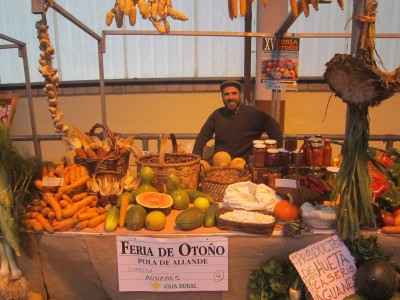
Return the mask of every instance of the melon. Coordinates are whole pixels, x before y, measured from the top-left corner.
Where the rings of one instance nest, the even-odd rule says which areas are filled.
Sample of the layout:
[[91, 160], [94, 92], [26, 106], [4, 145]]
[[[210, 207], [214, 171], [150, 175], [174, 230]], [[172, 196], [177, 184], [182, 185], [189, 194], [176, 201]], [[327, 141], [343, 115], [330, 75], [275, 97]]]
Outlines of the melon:
[[126, 227], [131, 230], [138, 230], [142, 229], [145, 225], [145, 224], [147, 213], [144, 207], [135, 204], [128, 208], [125, 221], [126, 223]]
[[171, 212], [173, 203], [173, 200], [171, 196], [167, 194], [158, 192], [146, 192], [136, 196], [136, 200], [137, 204], [143, 207], [144, 207], [147, 212], [155, 211], [160, 211], [167, 215]]

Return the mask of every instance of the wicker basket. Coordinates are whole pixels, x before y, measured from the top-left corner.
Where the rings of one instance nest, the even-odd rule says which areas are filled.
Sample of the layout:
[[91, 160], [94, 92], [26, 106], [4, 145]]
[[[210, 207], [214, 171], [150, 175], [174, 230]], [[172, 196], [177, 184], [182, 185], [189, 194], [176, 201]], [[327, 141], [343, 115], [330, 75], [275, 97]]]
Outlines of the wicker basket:
[[251, 173], [246, 169], [237, 168], [226, 166], [228, 167], [212, 167], [206, 170], [201, 169], [200, 176], [201, 187], [202, 191], [208, 194], [214, 198], [214, 201], [222, 201], [224, 196], [225, 191], [228, 185], [239, 182], [242, 182], [251, 180]]
[[237, 231], [256, 234], [260, 234], [271, 235], [275, 228], [277, 222], [274, 213], [269, 211], [251, 211], [269, 215], [274, 216], [275, 221], [271, 223], [250, 223], [238, 222], [224, 219], [220, 217], [223, 213], [239, 209], [227, 208], [220, 208], [217, 213], [216, 217], [217, 223], [217, 228], [224, 230]]
[[[140, 175], [140, 171], [142, 167], [147, 166], [151, 168], [155, 174], [155, 175], [151, 183], [158, 191], [163, 192], [167, 179], [170, 174], [174, 174], [180, 179], [180, 187], [183, 189], [198, 189], [198, 176], [200, 168], [200, 161], [201, 157], [199, 155], [186, 153], [177, 153], [177, 142], [174, 134], [165, 134], [162, 138], [159, 154], [150, 154], [141, 156], [136, 160], [137, 166], [137, 174]], [[166, 145], [169, 137], [172, 143], [173, 151], [172, 153], [165, 153]]]
[[96, 129], [100, 128], [104, 130], [103, 134], [107, 134], [110, 139], [112, 144], [110, 149], [113, 154], [107, 156], [103, 158], [84, 158], [75, 156], [74, 161], [77, 164], [83, 165], [87, 170], [90, 176], [94, 176], [108, 174], [121, 178], [126, 175], [129, 165], [130, 152], [126, 151], [122, 153], [120, 153], [118, 148], [115, 136], [110, 130], [107, 126], [100, 124], [96, 123], [91, 129], [89, 133], [90, 137], [95, 134]]

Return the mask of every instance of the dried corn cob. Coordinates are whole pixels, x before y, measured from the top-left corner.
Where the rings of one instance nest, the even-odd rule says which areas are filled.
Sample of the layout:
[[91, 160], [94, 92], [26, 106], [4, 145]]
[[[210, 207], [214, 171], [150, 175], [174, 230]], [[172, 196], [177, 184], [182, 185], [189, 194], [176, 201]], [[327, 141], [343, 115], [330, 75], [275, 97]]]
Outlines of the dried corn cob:
[[344, 0], [337, 0], [338, 3], [340, 8], [343, 10], [344, 10]]
[[188, 20], [188, 17], [182, 13], [172, 8], [169, 8], [168, 11], [169, 16], [174, 19], [177, 20], [185, 21]]
[[126, 0], [125, 2], [124, 13], [125, 15], [129, 15], [131, 8], [133, 4], [132, 5], [132, 0]]
[[131, 8], [129, 16], [129, 22], [131, 26], [135, 26], [137, 17], [137, 10], [135, 5], [132, 5]]
[[302, 9], [305, 16], [308, 17], [309, 15], [309, 4], [308, 0], [301, 0]]
[[106, 18], [106, 25], [109, 26], [111, 25], [115, 15], [113, 12], [109, 11], [108, 13], [107, 11]]

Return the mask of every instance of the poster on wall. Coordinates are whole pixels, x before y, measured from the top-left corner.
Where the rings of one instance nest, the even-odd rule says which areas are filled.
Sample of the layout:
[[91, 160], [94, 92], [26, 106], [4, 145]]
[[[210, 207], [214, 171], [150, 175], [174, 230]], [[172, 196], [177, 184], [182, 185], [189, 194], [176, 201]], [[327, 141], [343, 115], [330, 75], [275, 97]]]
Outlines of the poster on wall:
[[19, 96], [18, 94], [0, 94], [0, 122], [6, 125], [6, 127], [11, 128], [16, 108], [18, 102]]
[[300, 42], [299, 38], [283, 37], [264, 37], [263, 40], [261, 62], [261, 86], [266, 89], [277, 90], [297, 90], [298, 69], [299, 63], [299, 52]]
[[119, 291], [175, 292], [200, 291], [228, 291], [228, 237], [206, 237], [184, 238], [158, 238], [123, 236], [117, 236], [117, 248]]
[[306, 286], [312, 295], [314, 299], [321, 299], [340, 300], [355, 293], [355, 276], [357, 271], [354, 259], [346, 246], [339, 236], [334, 235], [289, 255], [289, 258], [296, 268]]

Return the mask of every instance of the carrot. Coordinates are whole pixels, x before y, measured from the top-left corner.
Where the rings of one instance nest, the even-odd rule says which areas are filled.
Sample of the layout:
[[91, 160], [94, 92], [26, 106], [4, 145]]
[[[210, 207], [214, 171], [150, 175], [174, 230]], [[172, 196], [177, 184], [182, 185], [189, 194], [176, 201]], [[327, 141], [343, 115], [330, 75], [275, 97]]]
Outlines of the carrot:
[[53, 211], [51, 207], [46, 207], [42, 209], [41, 214], [43, 217], [47, 217], [49, 212], [52, 212]]
[[69, 205], [62, 213], [62, 217], [66, 218], [70, 218], [71, 217], [81, 208], [87, 206], [88, 206], [98, 197], [95, 195], [90, 195], [79, 201]]
[[381, 229], [382, 232], [389, 234], [400, 234], [400, 225], [396, 225], [394, 226], [383, 226]]
[[62, 199], [68, 201], [70, 203], [74, 202], [73, 201], [67, 194], [63, 194], [62, 197]]
[[76, 188], [85, 184], [91, 178], [87, 175], [68, 185], [60, 187], [59, 190], [59, 192], [64, 192], [72, 190]]
[[88, 224], [87, 225], [88, 228], [92, 228], [96, 227], [105, 221], [105, 220], [107, 213], [104, 213], [100, 215], [89, 220]]
[[49, 221], [53, 221], [55, 219], [55, 215], [54, 211], [50, 211], [47, 216], [47, 217]]
[[72, 197], [72, 202], [76, 202], [79, 201], [88, 196], [87, 192], [84, 192], [77, 194]]
[[39, 222], [35, 219], [37, 218], [31, 218], [23, 220], [22, 224], [23, 224], [25, 229], [30, 230], [34, 229], [33, 228], [33, 223], [35, 222]]
[[65, 208], [69, 206], [70, 205], [72, 204], [66, 200], [60, 200], [59, 203], [61, 207], [61, 208]]
[[128, 207], [131, 197], [126, 195], [122, 195], [121, 201], [120, 204], [120, 209], [119, 222], [119, 226], [120, 228], [124, 227], [125, 223], [126, 216], [128, 208]]
[[77, 181], [78, 180], [77, 167], [76, 165], [72, 165], [69, 173], [69, 180], [70, 184], [71, 184]]
[[57, 220], [61, 220], [62, 218], [61, 210], [62, 211], [60, 204], [51, 193], [45, 193], [43, 196], [43, 200], [54, 210], [56, 217]]
[[80, 221], [88, 220], [98, 216], [99, 214], [96, 212], [84, 212], [79, 214], [77, 215], [79, 216], [77, 216]]
[[95, 208], [96, 207], [98, 202], [98, 198], [94, 200], [93, 200], [91, 204], [88, 205], [92, 208]]
[[56, 201], [60, 201], [62, 199], [63, 193], [63, 192], [58, 191], [56, 195], [54, 197]]
[[79, 223], [79, 220], [80, 219], [71, 217], [72, 218], [67, 218], [60, 221], [58, 221], [55, 223], [53, 223], [53, 226], [54, 230], [59, 231], [65, 231], [70, 229], [74, 227]]
[[81, 230], [82, 230], [87, 227], [87, 225], [89, 221], [90, 220], [86, 220], [79, 222], [75, 227], [75, 229], [80, 231]]
[[87, 212], [88, 208], [88, 206], [85, 206], [79, 209], [78, 210], [72, 217], [77, 217], [78, 215], [82, 213]]
[[44, 193], [47, 192], [51, 192], [52, 190], [50, 188], [43, 186], [43, 181], [39, 179], [35, 179], [37, 180], [34, 180], [34, 185], [36, 189]]
[[41, 223], [45, 231], [49, 233], [54, 233], [54, 230], [52, 226], [49, 222], [43, 215], [39, 214], [36, 219]]
[[44, 228], [41, 222], [40, 223], [37, 219], [33, 222], [32, 223], [32, 228], [34, 232], [39, 233], [43, 232]]
[[63, 182], [64, 186], [67, 186], [69, 183], [70, 185], [69, 178], [68, 174], [71, 168], [71, 166], [66, 166], [68, 167], [65, 167], [62, 173]]

